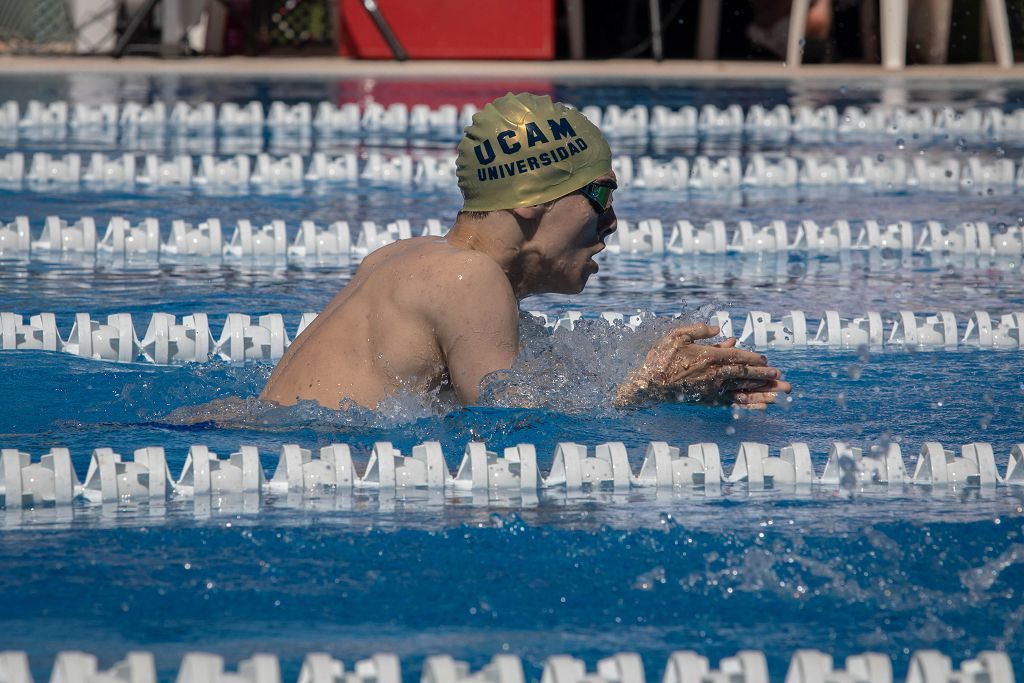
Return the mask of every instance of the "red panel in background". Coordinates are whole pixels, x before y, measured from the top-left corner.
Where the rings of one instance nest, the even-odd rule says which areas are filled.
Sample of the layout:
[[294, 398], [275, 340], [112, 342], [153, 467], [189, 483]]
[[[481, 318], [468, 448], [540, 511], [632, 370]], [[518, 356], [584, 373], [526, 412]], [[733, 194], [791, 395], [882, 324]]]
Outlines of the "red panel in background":
[[375, 102], [385, 106], [396, 103], [415, 104], [425, 104], [435, 107], [445, 104], [452, 104], [460, 107], [469, 104], [481, 108], [489, 102], [509, 92], [530, 92], [540, 95], [548, 94], [554, 97], [554, 87], [551, 81], [544, 79], [501, 79], [489, 78], [485, 80], [429, 79], [402, 79], [382, 78], [341, 82], [337, 84], [334, 100], [338, 104]]
[[[554, 58], [554, 0], [516, 0], [501, 2], [494, 0], [377, 0], [378, 7], [411, 59], [513, 59], [548, 60]], [[392, 59], [393, 54], [360, 0], [340, 0], [342, 28], [341, 54], [371, 59]]]

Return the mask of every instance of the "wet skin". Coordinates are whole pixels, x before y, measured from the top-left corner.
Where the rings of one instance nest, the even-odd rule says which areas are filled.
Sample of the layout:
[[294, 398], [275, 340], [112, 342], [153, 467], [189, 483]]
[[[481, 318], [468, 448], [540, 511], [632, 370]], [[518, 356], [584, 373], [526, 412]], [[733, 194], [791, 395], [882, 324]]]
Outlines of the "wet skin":
[[[599, 267], [594, 258], [617, 225], [613, 207], [601, 213], [578, 191], [542, 205], [490, 212], [482, 217], [461, 214], [446, 238], [423, 237], [400, 241], [369, 254], [350, 281], [287, 350], [259, 398], [286, 406], [307, 399], [333, 409], [354, 403], [374, 409], [384, 397], [403, 391], [424, 392], [451, 390], [464, 406], [477, 402], [482, 378], [493, 372], [511, 367], [518, 353], [519, 300], [538, 293], [579, 294]], [[690, 400], [764, 407], [792, 387], [760, 355], [734, 348], [735, 339], [714, 346], [694, 343], [717, 334], [717, 328], [692, 326], [672, 331], [655, 344], [642, 365], [620, 386], [613, 403], [621, 407], [683, 395]], [[613, 173], [596, 181], [614, 186]]]

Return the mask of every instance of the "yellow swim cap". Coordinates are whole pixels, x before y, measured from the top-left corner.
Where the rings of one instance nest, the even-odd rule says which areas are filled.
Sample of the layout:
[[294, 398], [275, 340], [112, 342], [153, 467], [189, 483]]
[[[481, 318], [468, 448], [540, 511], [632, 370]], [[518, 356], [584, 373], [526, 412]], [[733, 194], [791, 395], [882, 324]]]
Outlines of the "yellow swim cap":
[[600, 130], [578, 111], [562, 103], [555, 103], [547, 96], [508, 93], [477, 112], [458, 147], [457, 169], [458, 185], [464, 197], [464, 211], [487, 211], [537, 205], [566, 195], [585, 186], [611, 170], [611, 150]]

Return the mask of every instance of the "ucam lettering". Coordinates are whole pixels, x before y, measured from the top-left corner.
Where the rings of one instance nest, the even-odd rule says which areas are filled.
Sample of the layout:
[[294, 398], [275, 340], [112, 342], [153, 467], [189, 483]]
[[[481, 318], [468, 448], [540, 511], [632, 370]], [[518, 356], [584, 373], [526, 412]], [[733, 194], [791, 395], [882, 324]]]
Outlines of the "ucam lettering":
[[[502, 179], [524, 174], [545, 167], [562, 162], [588, 149], [588, 145], [584, 138], [578, 137], [564, 144], [544, 152], [511, 162], [486, 165], [477, 169], [478, 180], [482, 182]], [[496, 157], [491, 153], [491, 162]]]
[[[569, 120], [563, 117], [558, 120], [550, 119], [546, 120], [552, 139], [557, 140], [576, 138], [576, 133]], [[517, 131], [513, 129], [499, 132], [495, 139], [502, 152], [507, 155], [517, 154], [522, 148], [522, 144], [516, 139]], [[538, 144], [548, 144], [550, 140], [535, 122], [527, 122], [524, 126], [527, 147], [531, 148]], [[490, 139], [486, 139], [474, 147], [475, 154], [480, 164], [485, 166], [494, 162], [496, 158], [495, 146]]]

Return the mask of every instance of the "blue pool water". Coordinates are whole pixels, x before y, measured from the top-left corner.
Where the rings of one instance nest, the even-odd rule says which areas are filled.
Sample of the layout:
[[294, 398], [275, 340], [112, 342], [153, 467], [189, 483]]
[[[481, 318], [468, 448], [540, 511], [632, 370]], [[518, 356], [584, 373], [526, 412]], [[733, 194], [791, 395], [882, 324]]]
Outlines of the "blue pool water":
[[[375, 652], [396, 651], [412, 681], [424, 656], [445, 652], [479, 667], [499, 652], [519, 653], [535, 678], [546, 656], [568, 652], [593, 662], [616, 651], [639, 651], [653, 680], [670, 651], [693, 648], [715, 661], [745, 648], [764, 649], [773, 675], [781, 679], [792, 650], [810, 646], [842, 656], [872, 650], [891, 656], [900, 677], [913, 650], [935, 647], [957, 660], [985, 649], [1005, 649], [1023, 675], [1024, 487], [751, 493], [726, 485], [722, 496], [645, 491], [542, 496], [535, 502], [427, 495], [327, 497], [299, 505], [272, 496], [255, 510], [230, 499], [208, 511], [177, 499], [160, 508], [139, 504], [0, 511], [0, 649], [27, 650], [37, 680], [45, 680], [55, 651], [94, 651], [107, 666], [132, 649], [153, 649], [162, 678], [170, 680], [184, 651], [220, 652], [232, 663], [261, 650], [279, 654], [286, 678], [296, 676], [304, 652], [326, 650], [350, 663]], [[479, 407], [437, 415], [407, 400], [376, 414], [297, 409], [250, 413], [231, 424], [173, 425], [166, 414], [217, 398], [254, 396], [270, 373], [272, 364], [119, 365], [42, 352], [0, 352], [0, 446], [40, 454], [55, 446], [70, 447], [79, 478], [84, 478], [92, 449], [107, 445], [124, 454], [143, 446], [163, 445], [174, 477], [193, 443], [226, 455], [244, 443], [259, 446], [264, 471], [274, 471], [279, 445], [348, 443], [361, 470], [375, 441], [389, 440], [404, 453], [422, 441], [439, 440], [453, 472], [469, 440], [484, 440], [492, 450], [533, 442], [545, 472], [558, 442], [625, 442], [635, 470], [649, 441], [718, 443], [728, 472], [741, 442], [809, 443], [818, 473], [834, 440], [867, 447], [898, 443], [910, 468], [925, 440], [954, 449], [975, 440], [992, 443], [1000, 473], [1014, 444], [1024, 442], [1024, 373], [1018, 351], [802, 350], [769, 353], [795, 387], [792, 400], [763, 413], [670, 404], [617, 412], [594, 387], [614, 383], [642, 353], [634, 342], [595, 323], [538, 342], [552, 346], [532, 381], [548, 405], [539, 409]], [[651, 310], [662, 315], [710, 310], [862, 314], [868, 310], [1000, 314], [1024, 310], [1020, 260], [956, 259], [852, 253], [841, 257], [708, 257], [604, 255], [599, 273], [580, 297], [541, 296], [523, 306], [543, 313]], [[302, 312], [319, 310], [352, 275], [356, 265], [119, 264], [98, 258], [0, 260], [0, 310], [28, 314], [53, 311], [65, 336], [76, 314], [132, 313], [139, 327], [154, 312], [209, 314], [217, 330], [228, 313], [283, 313], [291, 334]], [[0, 220], [27, 214], [38, 233], [45, 215], [143, 218], [205, 220], [299, 221], [452, 219], [459, 206], [458, 192], [364, 186], [284, 195], [213, 196], [192, 191], [38, 192], [0, 190]], [[1018, 192], [990, 194], [827, 190], [815, 192], [760, 191], [695, 197], [666, 191], [621, 192], [615, 203], [622, 219], [711, 220], [980, 220], [1013, 226], [1024, 219]], [[167, 101], [352, 101], [390, 86], [363, 82], [101, 77], [0, 79], [0, 100]], [[550, 84], [554, 96], [578, 104], [862, 104], [878, 101], [881, 91], [873, 85], [572, 84]], [[761, 142], [738, 138], [613, 142], [614, 151], [669, 156], [714, 150], [879, 154], [933, 152], [1020, 160], [1024, 145], [1010, 141], [895, 140]], [[1015, 84], [910, 86], [902, 93], [909, 103], [1021, 106], [1024, 90]], [[458, 103], [504, 93], [504, 84], [413, 84], [408, 91]], [[12, 141], [6, 151], [120, 151], [122, 143], [69, 139], [61, 142]], [[418, 143], [359, 140], [356, 149], [411, 149]], [[185, 143], [171, 139], [158, 151], [172, 153]], [[589, 367], [573, 359], [589, 346]]]

